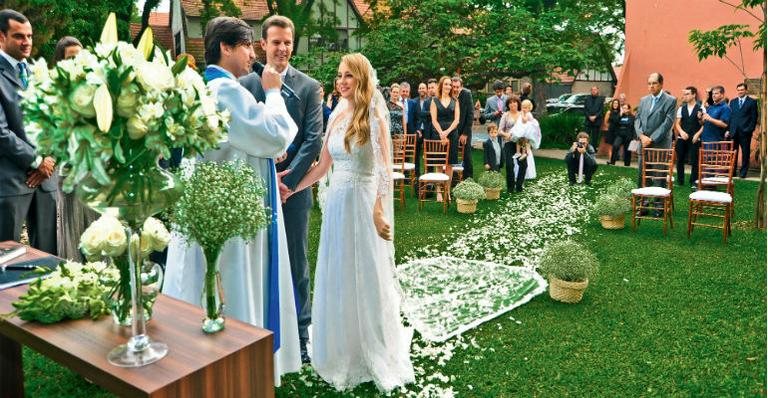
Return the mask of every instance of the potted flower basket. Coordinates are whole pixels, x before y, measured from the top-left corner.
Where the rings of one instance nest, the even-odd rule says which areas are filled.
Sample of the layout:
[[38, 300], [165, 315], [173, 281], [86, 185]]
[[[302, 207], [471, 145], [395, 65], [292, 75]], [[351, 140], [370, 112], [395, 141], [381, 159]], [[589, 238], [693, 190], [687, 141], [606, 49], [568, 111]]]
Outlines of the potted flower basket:
[[629, 179], [622, 179], [606, 188], [605, 192], [598, 196], [594, 206], [595, 209], [600, 218], [601, 224], [603, 228], [611, 230], [622, 229], [625, 227], [625, 213], [631, 210], [630, 193], [634, 185]]
[[503, 176], [499, 172], [495, 171], [484, 171], [478, 179], [478, 183], [485, 189], [486, 199], [491, 200], [498, 200], [500, 197], [500, 193], [503, 188], [505, 184], [505, 180]]
[[457, 205], [457, 211], [460, 213], [474, 213], [476, 210], [476, 206], [478, 201], [485, 198], [485, 189], [471, 178], [468, 178], [456, 185], [453, 190], [453, 194], [456, 199]]
[[539, 268], [543, 274], [547, 276], [550, 284], [550, 296], [555, 300], [567, 303], [576, 303], [581, 301], [590, 279], [597, 275], [598, 267], [598, 262], [593, 253], [583, 246], [573, 241], [564, 241], [552, 244], [545, 251], [540, 261]]

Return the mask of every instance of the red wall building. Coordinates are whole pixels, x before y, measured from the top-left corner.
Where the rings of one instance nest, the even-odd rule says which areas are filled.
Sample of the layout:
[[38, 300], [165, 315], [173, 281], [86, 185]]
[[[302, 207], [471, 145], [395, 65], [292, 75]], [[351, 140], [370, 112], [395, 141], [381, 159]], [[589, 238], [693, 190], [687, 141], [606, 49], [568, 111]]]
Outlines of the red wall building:
[[[739, 70], [726, 60], [714, 57], [699, 62], [693, 47], [688, 41], [689, 30], [709, 30], [725, 24], [748, 24], [756, 31], [758, 21], [742, 11], [738, 11], [715, 0], [626, 0], [625, 55], [615, 94], [625, 93], [631, 105], [636, 107], [641, 97], [647, 94], [647, 78], [650, 73], [658, 71], [665, 77], [664, 89], [679, 99], [682, 88], [691, 85], [697, 87], [700, 93], [714, 85], [725, 86], [727, 98], [735, 97], [735, 85], [745, 80]], [[753, 41], [742, 40], [743, 59], [747, 79], [759, 79], [762, 71], [762, 52], [752, 52]], [[731, 48], [726, 54], [738, 64], [742, 64], [739, 48]], [[759, 16], [763, 11], [754, 8], [754, 13]], [[750, 87], [750, 92], [755, 92], [760, 87]]]

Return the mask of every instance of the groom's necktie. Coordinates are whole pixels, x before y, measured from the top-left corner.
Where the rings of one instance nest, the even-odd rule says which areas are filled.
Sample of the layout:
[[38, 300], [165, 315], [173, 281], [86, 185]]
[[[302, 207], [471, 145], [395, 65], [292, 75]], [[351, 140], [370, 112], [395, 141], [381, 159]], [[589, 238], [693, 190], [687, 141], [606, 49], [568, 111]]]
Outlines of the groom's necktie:
[[651, 108], [650, 106], [650, 111], [654, 111], [653, 110], [657, 102], [658, 98], [659, 97], [653, 96], [652, 99]]
[[744, 103], [744, 97], [741, 97], [739, 100], [739, 108], [742, 108]]
[[22, 85], [25, 90], [28, 86], [29, 80], [29, 75], [27, 66], [25, 62], [19, 62], [18, 66], [19, 68], [19, 78]]

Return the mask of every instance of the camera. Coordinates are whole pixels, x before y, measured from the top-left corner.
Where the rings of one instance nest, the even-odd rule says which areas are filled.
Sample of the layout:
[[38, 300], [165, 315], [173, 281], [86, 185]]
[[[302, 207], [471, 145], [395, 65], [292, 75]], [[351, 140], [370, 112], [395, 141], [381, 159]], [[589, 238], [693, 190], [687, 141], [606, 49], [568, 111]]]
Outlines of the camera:
[[577, 148], [583, 148], [584, 146], [584, 144], [580, 142], [577, 143]]

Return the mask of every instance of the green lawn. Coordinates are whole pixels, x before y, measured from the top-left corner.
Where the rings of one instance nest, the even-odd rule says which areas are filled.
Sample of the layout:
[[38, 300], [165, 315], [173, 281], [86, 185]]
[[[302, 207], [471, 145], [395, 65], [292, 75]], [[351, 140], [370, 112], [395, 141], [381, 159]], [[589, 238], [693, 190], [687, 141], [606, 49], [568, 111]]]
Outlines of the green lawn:
[[[689, 187], [676, 188], [675, 227], [667, 237], [662, 236], [660, 223], [644, 222], [636, 233], [629, 228], [617, 231], [602, 230], [595, 217], [577, 238], [593, 249], [601, 264], [600, 277], [592, 282], [581, 304], [569, 305], [553, 302], [546, 294], [462, 336], [477, 343], [454, 349], [452, 358], [442, 366], [419, 357], [414, 364], [454, 379], [440, 385], [452, 387], [462, 397], [561, 396], [766, 396], [766, 234], [750, 227], [757, 183], [738, 180], [736, 184], [736, 218], [731, 239], [724, 245], [718, 230], [699, 229], [689, 241], [685, 232]], [[446, 234], [451, 227], [461, 227], [474, 216], [458, 214], [453, 208], [444, 216], [441, 207], [435, 204], [418, 213], [415, 200], [409, 198], [407, 208], [396, 212], [396, 250], [398, 262], [415, 247], [448, 240]], [[26, 394], [31, 397], [107, 397], [107, 392], [25, 348]], [[339, 396], [307, 373], [286, 377], [276, 394], [281, 397]], [[636, 178], [636, 169], [601, 166], [587, 197], [592, 197], [607, 181], [622, 176]], [[319, 233], [319, 211], [314, 211], [310, 230], [310, 264], [314, 264]], [[536, 158], [539, 175], [564, 172], [562, 161]], [[370, 382], [344, 396], [376, 396], [376, 391]], [[487, 212], [499, 207], [498, 202], [482, 202], [479, 212]], [[475, 164], [480, 165], [482, 154], [475, 150]]]

